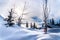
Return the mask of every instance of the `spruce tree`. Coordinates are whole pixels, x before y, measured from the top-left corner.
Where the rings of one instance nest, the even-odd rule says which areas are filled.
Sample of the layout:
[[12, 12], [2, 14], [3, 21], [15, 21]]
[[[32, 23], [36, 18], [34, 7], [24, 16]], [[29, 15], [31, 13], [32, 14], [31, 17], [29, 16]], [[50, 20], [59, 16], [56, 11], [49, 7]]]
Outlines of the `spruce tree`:
[[15, 23], [12, 22], [14, 21], [13, 16], [13, 9], [11, 9], [11, 12], [10, 10], [9, 15], [7, 19], [7, 25], [11, 26]]
[[36, 25], [34, 21], [33, 28], [36, 28]]
[[21, 18], [19, 16], [18, 21], [18, 26], [21, 26]]
[[58, 24], [60, 27], [60, 21], [59, 19]]
[[28, 22], [26, 22], [26, 26], [28, 29]]
[[31, 29], [33, 26], [31, 22], [30, 25]]
[[56, 24], [54, 23], [54, 19], [52, 17], [52, 25]]
[[50, 20], [50, 24], [52, 24], [51, 18]]

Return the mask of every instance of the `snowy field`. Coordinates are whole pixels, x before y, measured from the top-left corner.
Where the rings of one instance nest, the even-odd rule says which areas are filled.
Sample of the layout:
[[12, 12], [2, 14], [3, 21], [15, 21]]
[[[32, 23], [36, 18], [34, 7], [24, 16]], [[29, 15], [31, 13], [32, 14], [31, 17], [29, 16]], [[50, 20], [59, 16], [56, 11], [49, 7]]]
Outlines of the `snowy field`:
[[0, 20], [0, 40], [60, 40], [60, 29], [56, 28], [58, 29], [53, 28], [55, 29], [48, 29], [48, 34], [44, 34], [43, 29], [37, 30], [39, 29], [30, 29], [19, 27], [15, 25], [14, 27], [7, 27], [4, 25], [6, 22], [2, 20]]

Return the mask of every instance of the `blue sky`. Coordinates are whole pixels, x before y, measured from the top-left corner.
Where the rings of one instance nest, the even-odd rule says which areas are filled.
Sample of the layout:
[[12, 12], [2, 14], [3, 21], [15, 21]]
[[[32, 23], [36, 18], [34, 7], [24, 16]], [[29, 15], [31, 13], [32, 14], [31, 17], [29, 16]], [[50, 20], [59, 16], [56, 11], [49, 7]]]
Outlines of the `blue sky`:
[[[26, 3], [26, 7], [28, 8], [25, 11], [31, 12], [31, 14], [28, 14], [26, 17], [28, 16], [28, 17], [31, 17], [31, 16], [38, 16], [39, 18], [43, 18], [42, 14], [43, 16], [42, 3], [43, 3], [43, 0], [0, 0], [0, 13], [2, 16], [7, 17], [8, 14], [9, 14], [8, 11], [10, 11], [10, 10], [13, 6], [15, 4], [16, 9], [18, 9], [16, 11], [19, 16], [21, 16], [19, 14], [23, 13], [21, 11], [23, 9], [24, 3], [26, 1], [28, 3]], [[48, 8], [49, 8], [50, 12], [49, 12], [49, 18], [52, 18], [52, 17], [56, 19], [57, 18], [60, 17], [60, 0], [48, 0]], [[18, 10], [18, 11], [17, 11]]]

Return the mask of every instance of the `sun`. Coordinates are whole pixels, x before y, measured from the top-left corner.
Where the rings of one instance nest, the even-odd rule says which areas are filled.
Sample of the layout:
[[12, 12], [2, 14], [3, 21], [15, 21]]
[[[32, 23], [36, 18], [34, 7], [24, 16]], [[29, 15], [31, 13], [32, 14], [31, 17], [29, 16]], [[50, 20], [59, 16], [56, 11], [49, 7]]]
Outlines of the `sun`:
[[22, 9], [21, 11], [20, 7], [16, 7], [15, 10], [18, 16], [21, 16], [22, 14]]

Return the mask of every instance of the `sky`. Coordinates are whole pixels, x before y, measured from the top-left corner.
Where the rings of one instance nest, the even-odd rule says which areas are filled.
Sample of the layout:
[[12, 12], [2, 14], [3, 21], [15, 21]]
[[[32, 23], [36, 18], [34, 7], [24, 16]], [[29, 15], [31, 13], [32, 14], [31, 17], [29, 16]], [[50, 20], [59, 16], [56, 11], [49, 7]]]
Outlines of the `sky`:
[[[2, 17], [7, 17], [9, 14], [9, 12], [11, 8], [15, 8], [15, 12], [17, 13], [17, 16], [21, 16], [22, 12], [22, 11], [24, 7], [25, 1], [26, 3], [25, 9], [24, 13], [29, 13], [23, 17], [28, 18], [29, 18], [33, 16], [36, 16], [42, 19], [43, 17], [43, 10], [42, 9], [43, 5], [43, 1], [45, 0], [0, 0], [0, 15], [4, 16]], [[60, 17], [60, 0], [48, 0], [48, 6], [49, 14], [49, 18], [55, 18], [55, 19]]]

